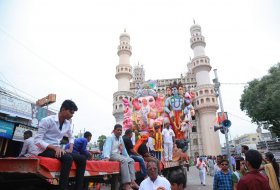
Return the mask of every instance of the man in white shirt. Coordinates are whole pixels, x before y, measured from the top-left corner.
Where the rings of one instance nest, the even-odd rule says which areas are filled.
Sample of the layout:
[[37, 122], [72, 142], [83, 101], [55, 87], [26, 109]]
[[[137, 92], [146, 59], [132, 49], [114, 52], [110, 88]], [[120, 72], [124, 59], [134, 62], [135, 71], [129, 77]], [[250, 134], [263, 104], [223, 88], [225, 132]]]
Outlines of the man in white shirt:
[[121, 175], [122, 185], [124, 190], [131, 190], [131, 188], [133, 188], [138, 189], [139, 187], [135, 180], [136, 179], [135, 175], [134, 160], [130, 158], [125, 147], [125, 145], [122, 136], [121, 138], [122, 130], [122, 125], [118, 124], [117, 123], [114, 127], [113, 133], [111, 136], [107, 137], [103, 148], [103, 155], [104, 159], [102, 160], [108, 161], [110, 160], [115, 161], [119, 161], [121, 165]]
[[[71, 128], [71, 124], [70, 120], [73, 116], [74, 112], [78, 110], [77, 106], [73, 101], [69, 100], [65, 100], [62, 104], [58, 115], [54, 115], [43, 118], [40, 122], [37, 135], [34, 138], [35, 144], [39, 147], [38, 154], [40, 156], [60, 159], [61, 163], [61, 167], [59, 180], [59, 184], [60, 190], [67, 190], [68, 188], [69, 175], [71, 168], [73, 159], [76, 164], [76, 190], [83, 190], [83, 182], [86, 163], [86, 156], [77, 154], [72, 154], [73, 148], [74, 139], [72, 135]], [[60, 147], [60, 142], [63, 136], [68, 136], [70, 145], [68, 150], [65, 150]]]
[[139, 190], [171, 190], [171, 185], [169, 181], [164, 177], [158, 175], [158, 171], [159, 169], [156, 162], [154, 161], [149, 161], [147, 164], [147, 168], [148, 176], [150, 176], [141, 182]]
[[172, 155], [173, 157], [172, 151], [173, 153], [173, 148], [175, 141], [175, 135], [174, 131], [170, 128], [170, 124], [167, 118], [164, 121], [164, 127], [165, 127], [162, 131], [163, 140], [164, 150], [164, 160], [167, 161], [172, 161]]
[[34, 138], [32, 136], [32, 131], [29, 130], [24, 132], [24, 142], [20, 155], [19, 153], [19, 157], [27, 157], [36, 156], [38, 151], [38, 147], [34, 144]]
[[149, 131], [148, 143], [147, 143], [149, 151], [150, 154], [155, 157], [154, 141], [154, 140], [153, 136], [154, 138], [154, 131], [152, 130]]
[[205, 184], [206, 170], [207, 170], [205, 162], [201, 159], [203, 158], [199, 158], [199, 160], [196, 166], [197, 168], [198, 170], [199, 168], [199, 175], [201, 183], [201, 185], [205, 186]]

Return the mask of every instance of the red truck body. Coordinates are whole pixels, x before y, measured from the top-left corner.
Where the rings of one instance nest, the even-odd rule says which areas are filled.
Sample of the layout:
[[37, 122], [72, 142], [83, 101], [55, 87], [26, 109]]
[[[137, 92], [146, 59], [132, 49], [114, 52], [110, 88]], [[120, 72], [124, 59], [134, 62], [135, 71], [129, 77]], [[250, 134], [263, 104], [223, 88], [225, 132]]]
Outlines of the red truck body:
[[[43, 157], [35, 157], [33, 158], [0, 158], [0, 183], [10, 186], [16, 185], [18, 182], [23, 184], [28, 182], [30, 176], [33, 178], [37, 178], [50, 184], [59, 178], [60, 170], [60, 161], [56, 159]], [[111, 185], [111, 189], [115, 190], [119, 188], [120, 167], [120, 163], [115, 161], [91, 160], [93, 161], [87, 161], [85, 176], [94, 182], [101, 182], [107, 179]], [[168, 174], [172, 171], [182, 167], [183, 163], [178, 161], [174, 162], [161, 163], [160, 167], [163, 173]], [[73, 162], [70, 173], [70, 178], [75, 177], [76, 169], [75, 163]], [[138, 172], [140, 171], [140, 166], [138, 162], [135, 162], [135, 171]], [[13, 189], [18, 189], [16, 188], [10, 188]]]

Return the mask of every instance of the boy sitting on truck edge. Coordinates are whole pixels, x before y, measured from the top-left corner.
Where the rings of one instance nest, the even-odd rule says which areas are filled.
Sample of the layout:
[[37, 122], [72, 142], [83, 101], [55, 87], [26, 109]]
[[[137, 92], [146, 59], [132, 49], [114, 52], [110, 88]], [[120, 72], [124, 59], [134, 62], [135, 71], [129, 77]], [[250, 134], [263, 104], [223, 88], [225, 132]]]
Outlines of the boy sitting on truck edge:
[[[62, 104], [59, 113], [56, 115], [52, 115], [42, 119], [40, 122], [37, 134], [34, 138], [35, 143], [38, 147], [38, 156], [54, 158], [58, 159], [61, 163], [61, 167], [59, 181], [59, 186], [60, 190], [67, 190], [68, 188], [69, 176], [73, 159], [76, 164], [76, 190], [83, 190], [83, 183], [86, 164], [86, 157], [82, 155], [72, 153], [74, 140], [71, 130], [71, 119], [73, 115], [78, 109], [76, 105], [73, 101], [69, 100], [65, 100]], [[60, 147], [60, 142], [64, 135], [69, 137], [70, 146], [68, 150], [66, 151]]]
[[[90, 143], [92, 136], [93, 135], [89, 132], [87, 131], [84, 133], [84, 137], [82, 137], [75, 139], [73, 147], [73, 153], [74, 153], [86, 156], [87, 159], [90, 160], [93, 154], [98, 153], [100, 152], [98, 151], [88, 151], [87, 149], [87, 145], [89, 141]], [[65, 148], [65, 150], [68, 150], [70, 148], [70, 144], [67, 144]]]
[[34, 138], [32, 136], [32, 131], [29, 130], [24, 132], [24, 142], [20, 155], [19, 153], [19, 157], [27, 157], [36, 156], [37, 154], [38, 148], [34, 143]]

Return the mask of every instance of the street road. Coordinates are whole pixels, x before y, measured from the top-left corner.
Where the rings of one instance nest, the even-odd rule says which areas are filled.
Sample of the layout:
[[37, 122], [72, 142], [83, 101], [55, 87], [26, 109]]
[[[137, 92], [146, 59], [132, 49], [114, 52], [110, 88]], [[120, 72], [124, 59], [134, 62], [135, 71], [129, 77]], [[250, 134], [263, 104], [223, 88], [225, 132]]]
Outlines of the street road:
[[191, 168], [190, 166], [190, 171], [188, 172], [188, 176], [187, 181], [188, 179], [187, 186], [186, 190], [212, 190], [213, 188], [213, 177], [209, 175], [206, 175], [206, 186], [203, 186], [200, 184], [199, 173], [198, 169], [196, 167], [192, 166]]

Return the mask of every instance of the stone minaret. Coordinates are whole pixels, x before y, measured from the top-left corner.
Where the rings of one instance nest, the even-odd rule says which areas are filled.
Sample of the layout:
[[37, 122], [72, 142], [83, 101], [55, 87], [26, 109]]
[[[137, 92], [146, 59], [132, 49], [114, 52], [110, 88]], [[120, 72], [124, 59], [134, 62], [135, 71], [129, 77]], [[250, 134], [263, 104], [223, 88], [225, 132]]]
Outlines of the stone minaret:
[[142, 85], [145, 81], [145, 71], [142, 64], [141, 66], [138, 62], [138, 65], [134, 66], [133, 69], [133, 79], [130, 85], [130, 88], [135, 94], [136, 92], [139, 88], [141, 88]]
[[116, 120], [116, 123], [122, 124], [123, 120], [123, 104], [122, 99], [126, 97], [131, 102], [133, 97], [133, 93], [131, 92], [130, 91], [130, 81], [132, 78], [132, 67], [130, 64], [130, 57], [132, 53], [132, 48], [130, 44], [130, 38], [129, 34], [124, 31], [125, 32], [120, 35], [120, 44], [119, 44], [117, 53], [119, 57], [119, 63], [116, 67], [116, 72], [115, 76], [118, 81], [118, 91], [113, 94], [113, 114]]
[[193, 101], [195, 106], [196, 114], [198, 114], [197, 120], [201, 138], [198, 140], [202, 141], [198, 143], [202, 145], [202, 154], [207, 155], [217, 155], [221, 153], [221, 150], [218, 132], [214, 132], [213, 128], [216, 116], [216, 112], [218, 108], [218, 104], [217, 99], [214, 92], [214, 87], [212, 83], [211, 85], [209, 72], [211, 71], [210, 59], [205, 54], [205, 47], [206, 45], [204, 37], [201, 33], [201, 27], [195, 23], [190, 29], [191, 35], [190, 43], [194, 53], [194, 57], [191, 61], [191, 65], [192, 71], [196, 77], [197, 85], [195, 89], [196, 95], [195, 99]]

